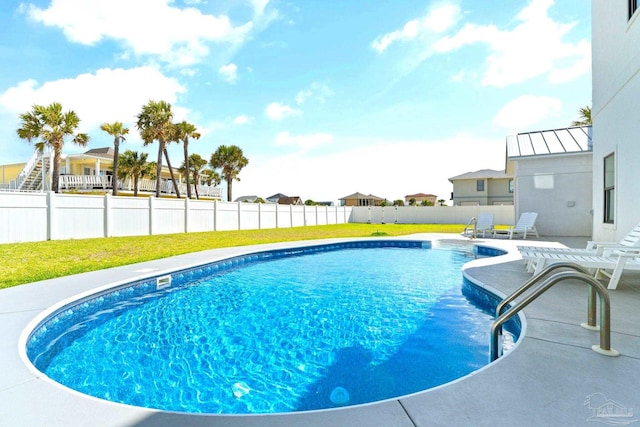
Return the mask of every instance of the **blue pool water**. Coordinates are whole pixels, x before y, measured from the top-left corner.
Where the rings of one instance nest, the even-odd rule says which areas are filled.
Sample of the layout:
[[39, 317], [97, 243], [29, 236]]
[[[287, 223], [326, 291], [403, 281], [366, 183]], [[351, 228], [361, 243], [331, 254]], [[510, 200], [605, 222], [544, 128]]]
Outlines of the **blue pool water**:
[[269, 256], [250, 256], [175, 275], [171, 286], [157, 291], [154, 282], [139, 283], [61, 310], [32, 333], [26, 350], [34, 365], [55, 381], [92, 396], [128, 404], [166, 410], [201, 413], [273, 413], [338, 407], [381, 400], [424, 390], [457, 379], [488, 363], [491, 297], [461, 279], [461, 267], [472, 256], [469, 250], [427, 249], [421, 241], [413, 247], [332, 248], [274, 253]]

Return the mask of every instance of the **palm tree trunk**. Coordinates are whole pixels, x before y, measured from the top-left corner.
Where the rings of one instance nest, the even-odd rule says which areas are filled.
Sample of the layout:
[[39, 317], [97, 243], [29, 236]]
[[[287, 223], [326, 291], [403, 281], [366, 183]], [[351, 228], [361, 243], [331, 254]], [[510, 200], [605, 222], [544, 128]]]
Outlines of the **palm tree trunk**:
[[173, 185], [174, 190], [176, 193], [177, 198], [181, 198], [178, 186], [174, 176], [174, 173], [171, 165], [170, 162], [167, 151], [165, 146], [164, 153], [165, 159], [166, 159], [170, 174]]
[[232, 183], [233, 179], [227, 179], [227, 201], [230, 202], [232, 201]]
[[156, 192], [155, 197], [158, 198], [160, 197], [161, 187], [161, 182], [162, 160], [162, 155], [164, 150], [164, 146], [165, 144], [163, 140], [160, 140], [159, 143], [158, 157], [157, 161], [156, 180]]
[[137, 197], [138, 193], [138, 183], [139, 177], [138, 175], [134, 175], [134, 191], [133, 193], [134, 197]]
[[118, 168], [119, 146], [119, 139], [117, 136], [114, 140], [114, 157], [113, 161], [112, 184], [112, 195], [117, 197], [118, 191], [118, 181], [117, 176]]
[[[59, 193], [59, 172], [60, 168], [61, 148], [61, 144], [56, 144], [54, 147], [54, 155], [52, 167], [52, 175], [51, 190], [55, 192], [55, 193]], [[45, 183], [43, 181], [43, 189]]]
[[196, 199], [199, 200], [198, 185], [198, 176], [197, 172], [194, 171], [193, 179], [194, 181], [194, 186], [196, 195]]
[[191, 186], [189, 178], [189, 173], [190, 169], [189, 166], [188, 145], [188, 138], [185, 138], [183, 142], [185, 170], [187, 179], [187, 198], [191, 199]]

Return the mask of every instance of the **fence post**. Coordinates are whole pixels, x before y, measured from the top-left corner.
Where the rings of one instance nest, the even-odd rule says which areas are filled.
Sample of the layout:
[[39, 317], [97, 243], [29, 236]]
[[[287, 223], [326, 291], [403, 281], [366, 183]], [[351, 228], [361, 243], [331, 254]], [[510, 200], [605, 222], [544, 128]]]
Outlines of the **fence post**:
[[258, 229], [262, 229], [261, 225], [262, 221], [262, 211], [261, 207], [262, 203], [258, 203]]
[[47, 194], [47, 240], [53, 240], [57, 237], [56, 226], [57, 228], [56, 207], [56, 193], [50, 190]]
[[149, 235], [153, 235], [154, 234], [154, 230], [155, 224], [154, 225], [155, 209], [155, 196], [150, 196], [149, 199]]
[[308, 206], [304, 205], [303, 205], [303, 225], [306, 226], [307, 226], [307, 223], [306, 208]]
[[217, 231], [218, 227], [217, 223], [218, 221], [218, 201], [216, 200], [214, 200], [214, 212], [213, 227], [213, 231]]
[[105, 193], [104, 200], [104, 237], [110, 237], [112, 234], [112, 199], [110, 193]]
[[189, 223], [190, 203], [190, 199], [187, 197], [185, 197], [184, 206], [184, 216], [185, 214], [184, 221], [184, 232], [187, 233], [189, 232]]
[[237, 202], [238, 206], [238, 218], [237, 220], [238, 230], [241, 230], [241, 203], [243, 203], [239, 201]]

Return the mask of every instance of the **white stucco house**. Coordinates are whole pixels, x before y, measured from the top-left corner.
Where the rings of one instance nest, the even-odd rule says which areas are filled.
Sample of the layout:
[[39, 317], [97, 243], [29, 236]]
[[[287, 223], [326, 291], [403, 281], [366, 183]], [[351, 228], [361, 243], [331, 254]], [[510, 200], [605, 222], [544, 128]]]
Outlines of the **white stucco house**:
[[555, 236], [591, 236], [593, 219], [592, 186], [593, 175], [592, 170], [592, 127], [584, 126], [531, 132], [526, 132], [508, 136], [506, 140], [506, 169], [508, 174], [514, 177], [514, 203], [516, 208], [515, 217], [518, 218], [522, 212], [538, 212], [536, 225], [541, 234]]
[[619, 240], [640, 221], [640, 13], [638, 0], [592, 0], [592, 112], [594, 147], [593, 152], [593, 240]]

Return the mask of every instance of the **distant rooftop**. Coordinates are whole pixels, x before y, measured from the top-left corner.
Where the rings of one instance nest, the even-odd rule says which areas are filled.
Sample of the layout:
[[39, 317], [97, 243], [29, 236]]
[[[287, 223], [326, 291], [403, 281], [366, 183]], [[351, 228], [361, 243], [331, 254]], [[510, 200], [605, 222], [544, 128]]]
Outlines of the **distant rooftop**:
[[510, 177], [511, 176], [506, 175], [505, 170], [482, 169], [477, 171], [469, 172], [449, 178], [449, 181], [465, 179], [498, 179]]
[[566, 128], [522, 133], [507, 136], [507, 158], [556, 154], [583, 152], [592, 152], [592, 130], [591, 126], [579, 126]]

